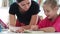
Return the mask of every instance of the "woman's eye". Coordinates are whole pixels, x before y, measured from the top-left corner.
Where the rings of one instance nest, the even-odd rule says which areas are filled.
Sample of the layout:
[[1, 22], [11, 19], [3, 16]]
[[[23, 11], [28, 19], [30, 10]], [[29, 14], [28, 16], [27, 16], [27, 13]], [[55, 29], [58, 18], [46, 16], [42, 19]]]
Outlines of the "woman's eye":
[[21, 5], [24, 6], [24, 5], [25, 4]]
[[31, 3], [26, 3], [29, 4]]

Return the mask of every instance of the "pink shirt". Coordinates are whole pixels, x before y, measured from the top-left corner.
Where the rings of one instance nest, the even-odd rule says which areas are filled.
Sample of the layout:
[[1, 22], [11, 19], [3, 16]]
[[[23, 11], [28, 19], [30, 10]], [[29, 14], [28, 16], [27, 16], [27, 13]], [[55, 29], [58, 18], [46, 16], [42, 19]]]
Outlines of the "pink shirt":
[[43, 20], [39, 22], [38, 26], [39, 28], [50, 27], [54, 27], [56, 31], [56, 32], [60, 32], [60, 16], [59, 16], [52, 22], [47, 18], [46, 18]]

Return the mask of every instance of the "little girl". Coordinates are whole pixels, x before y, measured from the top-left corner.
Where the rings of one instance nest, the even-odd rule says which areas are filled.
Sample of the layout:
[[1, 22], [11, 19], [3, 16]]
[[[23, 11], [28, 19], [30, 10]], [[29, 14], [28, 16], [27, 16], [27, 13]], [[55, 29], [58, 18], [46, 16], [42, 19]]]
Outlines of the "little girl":
[[44, 12], [47, 17], [43, 20], [39, 22], [38, 27], [35, 25], [31, 27], [31, 29], [36, 30], [38, 29], [45, 32], [60, 32], [60, 15], [57, 14], [58, 8], [57, 1], [55, 0], [46, 0], [44, 3], [43, 8]]

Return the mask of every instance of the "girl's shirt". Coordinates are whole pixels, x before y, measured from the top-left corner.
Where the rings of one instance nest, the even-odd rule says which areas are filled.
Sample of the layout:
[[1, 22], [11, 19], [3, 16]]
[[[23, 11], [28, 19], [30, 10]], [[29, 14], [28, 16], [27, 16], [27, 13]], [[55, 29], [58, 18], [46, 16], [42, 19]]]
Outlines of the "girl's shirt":
[[60, 32], [60, 16], [58, 16], [53, 22], [46, 17], [44, 20], [40, 21], [38, 25], [39, 29], [41, 28], [50, 27], [54, 27], [56, 31], [56, 32]]

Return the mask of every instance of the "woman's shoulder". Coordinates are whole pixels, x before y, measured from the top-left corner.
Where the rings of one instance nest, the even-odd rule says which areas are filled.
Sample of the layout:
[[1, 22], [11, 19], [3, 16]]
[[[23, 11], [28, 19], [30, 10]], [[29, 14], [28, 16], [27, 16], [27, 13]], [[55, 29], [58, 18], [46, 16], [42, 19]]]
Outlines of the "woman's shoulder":
[[36, 6], [36, 5], [39, 6], [37, 2], [33, 1], [32, 0], [32, 4]]
[[13, 3], [9, 6], [14, 6], [12, 7], [17, 6], [19, 5], [15, 2]]

